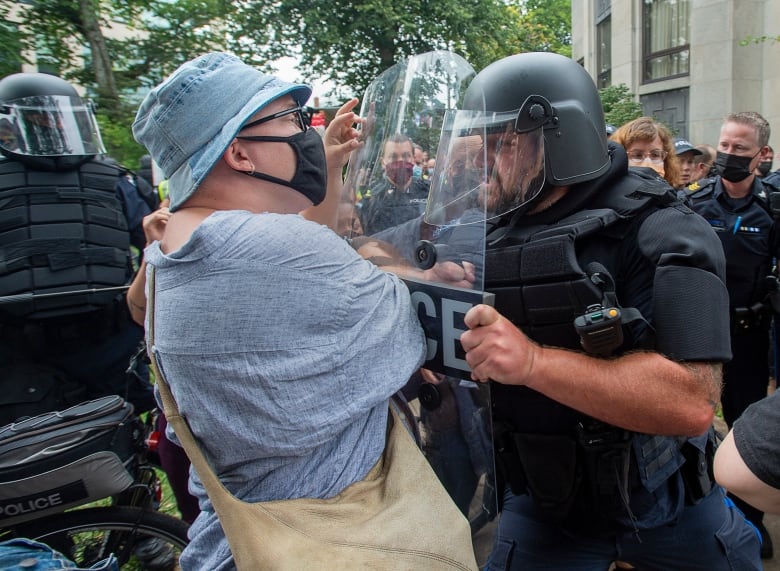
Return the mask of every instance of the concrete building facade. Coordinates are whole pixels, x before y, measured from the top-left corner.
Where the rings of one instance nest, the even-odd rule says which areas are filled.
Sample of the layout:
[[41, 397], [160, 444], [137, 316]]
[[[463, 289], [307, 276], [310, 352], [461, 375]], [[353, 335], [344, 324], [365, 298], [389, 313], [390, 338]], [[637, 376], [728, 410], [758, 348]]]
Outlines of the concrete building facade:
[[[677, 136], [688, 138], [694, 144], [707, 143], [716, 146], [722, 119], [732, 111], [758, 111], [769, 121], [773, 131], [770, 143], [776, 152], [780, 151], [780, 40], [780, 0], [572, 0], [573, 58], [584, 66], [600, 87], [625, 84], [641, 103], [645, 114], [655, 117], [672, 128]], [[765, 38], [750, 42], [749, 38]]]

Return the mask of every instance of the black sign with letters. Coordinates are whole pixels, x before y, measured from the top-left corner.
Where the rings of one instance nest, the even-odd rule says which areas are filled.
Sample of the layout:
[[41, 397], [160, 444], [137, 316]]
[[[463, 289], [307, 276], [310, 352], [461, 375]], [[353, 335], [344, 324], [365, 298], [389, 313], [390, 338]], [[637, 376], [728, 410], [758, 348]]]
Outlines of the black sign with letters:
[[427, 341], [427, 353], [424, 367], [433, 371], [457, 378], [469, 380], [471, 371], [465, 359], [465, 353], [459, 341], [461, 335], [467, 328], [464, 323], [464, 318], [469, 309], [478, 304], [494, 305], [494, 294], [485, 292], [410, 279], [403, 279], [410, 291], [412, 302], [424, 330]]

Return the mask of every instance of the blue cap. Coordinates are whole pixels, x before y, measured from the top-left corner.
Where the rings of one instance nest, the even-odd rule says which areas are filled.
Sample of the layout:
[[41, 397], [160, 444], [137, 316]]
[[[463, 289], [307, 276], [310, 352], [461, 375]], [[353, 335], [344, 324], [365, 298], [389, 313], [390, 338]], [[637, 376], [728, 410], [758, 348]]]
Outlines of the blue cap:
[[311, 89], [306, 85], [288, 83], [259, 71], [227, 53], [209, 53], [183, 64], [169, 77], [149, 93], [140, 106], [132, 127], [136, 140], [145, 146], [169, 182], [170, 210], [174, 211], [193, 194], [206, 176], [211, 171], [239, 131], [257, 111], [283, 95], [290, 94], [299, 105], [304, 106], [311, 94]]

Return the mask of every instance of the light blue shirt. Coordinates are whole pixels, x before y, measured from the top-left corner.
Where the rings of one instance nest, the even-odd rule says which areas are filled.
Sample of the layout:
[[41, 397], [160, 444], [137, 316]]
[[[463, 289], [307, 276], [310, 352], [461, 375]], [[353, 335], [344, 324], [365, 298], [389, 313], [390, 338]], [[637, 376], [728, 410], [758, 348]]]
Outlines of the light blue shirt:
[[[183, 247], [165, 256], [155, 242], [146, 251], [148, 263], [156, 267], [155, 352], [181, 411], [224, 485], [240, 499], [250, 501], [303, 497], [330, 497], [366, 475], [384, 448], [388, 398], [402, 387], [423, 361], [425, 346], [423, 332], [412, 308], [408, 290], [400, 280], [361, 258], [348, 244], [329, 229], [296, 215], [254, 214], [243, 211], [219, 211], [206, 218]], [[190, 487], [204, 510], [190, 529], [191, 542], [182, 557], [182, 569], [232, 569], [234, 565], [222, 532], [199, 480], [191, 473]]]

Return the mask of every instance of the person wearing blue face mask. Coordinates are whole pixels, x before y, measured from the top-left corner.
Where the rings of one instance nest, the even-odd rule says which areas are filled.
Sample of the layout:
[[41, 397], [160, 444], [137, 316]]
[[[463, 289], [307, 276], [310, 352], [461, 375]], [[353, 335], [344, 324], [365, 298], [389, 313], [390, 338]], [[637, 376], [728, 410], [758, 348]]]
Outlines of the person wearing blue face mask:
[[[358, 147], [354, 98], [341, 108], [322, 136], [308, 125], [301, 108], [312, 93], [308, 86], [291, 84], [262, 73], [228, 54], [210, 53], [186, 63], [148, 94], [138, 110], [133, 131], [169, 180], [170, 213], [162, 238], [146, 247], [147, 274], [156, 278], [146, 287], [155, 297], [155, 311], [145, 319], [154, 325], [154, 342], [149, 344], [201, 448], [226, 488], [242, 501], [253, 502], [304, 497], [329, 499], [366, 475], [384, 450], [389, 399], [424, 361], [426, 342], [405, 284], [363, 259], [325, 223], [335, 229], [342, 184], [341, 172], [350, 152]], [[224, 570], [236, 568], [227, 541], [201, 481], [190, 472], [190, 489], [199, 499], [201, 511], [190, 529], [190, 542], [180, 557], [181, 569]]]
[[[780, 255], [778, 224], [770, 211], [769, 195], [772, 190], [754, 172], [767, 150], [771, 130], [768, 122], [757, 112], [740, 112], [727, 116], [721, 128], [714, 165], [717, 174], [687, 197], [692, 208], [706, 219], [715, 230], [722, 243], [726, 259], [726, 278], [731, 314], [731, 344], [733, 359], [723, 366], [724, 385], [721, 401], [725, 421], [730, 428], [749, 405], [765, 397], [770, 374], [767, 356], [769, 351], [769, 330], [772, 316], [769, 307], [763, 303], [768, 293], [766, 277], [771, 273], [773, 258]], [[734, 496], [735, 502], [762, 533], [763, 541], [761, 553], [763, 558], [772, 558], [772, 542], [762, 522], [763, 513]]]

